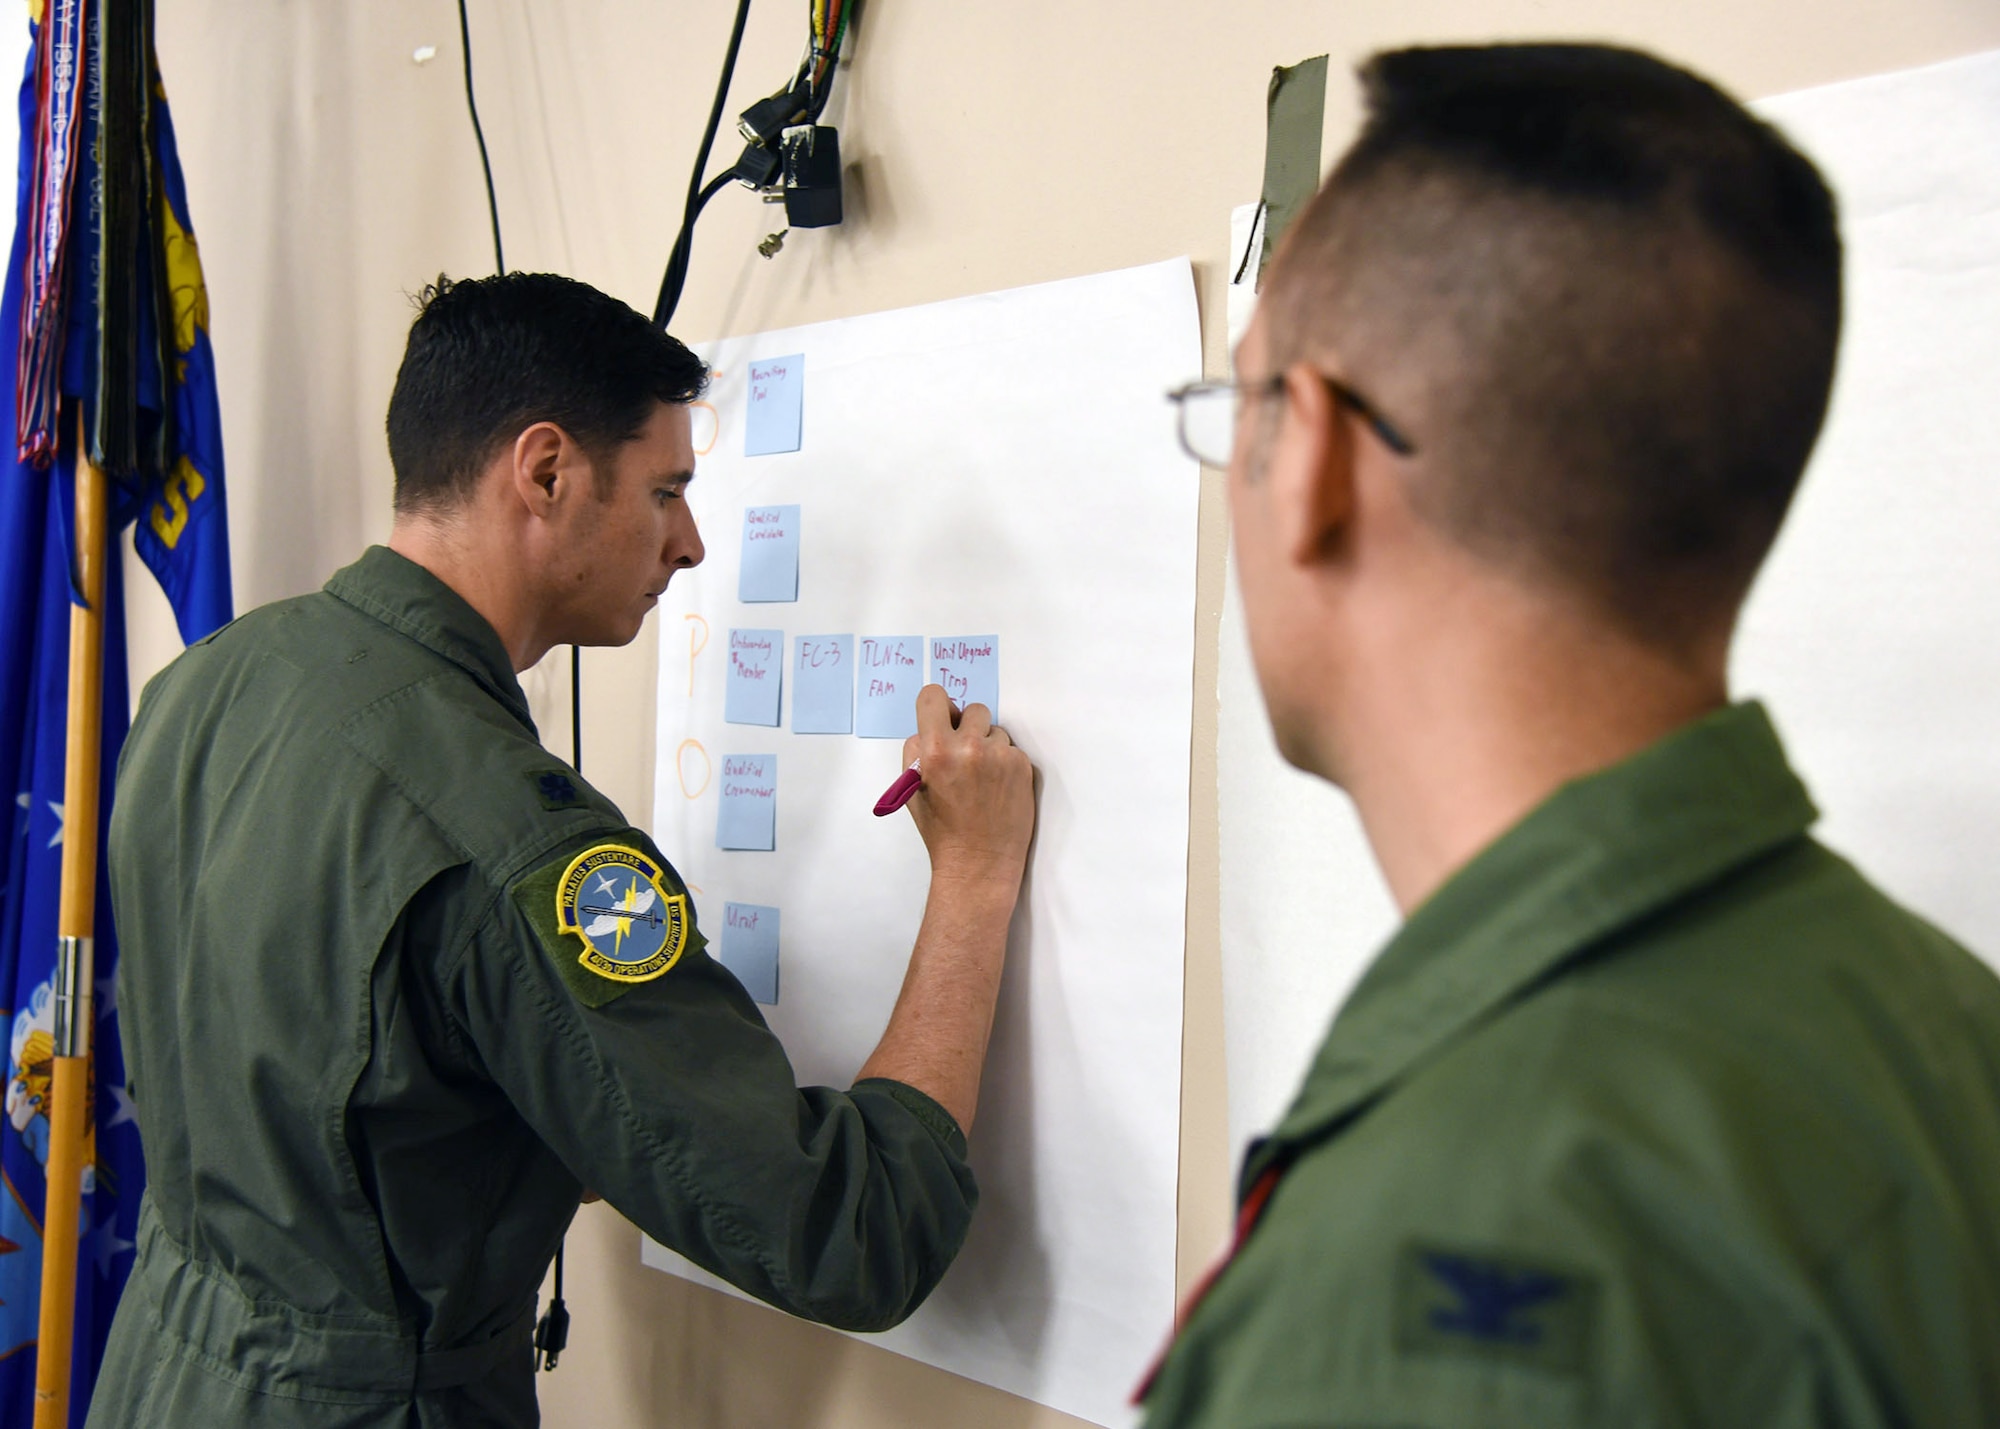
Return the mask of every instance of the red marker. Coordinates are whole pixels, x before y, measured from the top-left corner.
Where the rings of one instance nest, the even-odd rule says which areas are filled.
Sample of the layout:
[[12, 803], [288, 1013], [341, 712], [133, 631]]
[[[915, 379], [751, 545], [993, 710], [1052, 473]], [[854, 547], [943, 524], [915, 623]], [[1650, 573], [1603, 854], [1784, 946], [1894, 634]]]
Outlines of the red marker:
[[920, 769], [920, 760], [913, 760], [912, 764], [898, 777], [875, 804], [873, 813], [878, 817], [885, 817], [902, 809], [924, 784]]

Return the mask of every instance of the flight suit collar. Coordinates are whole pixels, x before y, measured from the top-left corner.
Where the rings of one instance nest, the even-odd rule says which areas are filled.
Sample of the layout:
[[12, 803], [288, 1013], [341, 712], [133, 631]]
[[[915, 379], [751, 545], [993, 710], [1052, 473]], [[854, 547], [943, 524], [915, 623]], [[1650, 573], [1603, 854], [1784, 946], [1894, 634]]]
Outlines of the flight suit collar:
[[521, 722], [531, 735], [537, 734], [529, 706], [502, 640], [489, 622], [454, 590], [422, 566], [385, 547], [371, 546], [358, 561], [339, 571], [326, 583], [325, 591], [461, 667]]
[[1434, 1053], [1506, 1004], [1565, 972], [1566, 966], [1603, 939], [1804, 834], [1818, 816], [1806, 790], [1789, 766], [1778, 736], [1761, 704], [1746, 702], [1709, 715], [1617, 765], [1564, 786], [1453, 876], [1413, 914], [1375, 960], [1338, 1016], [1295, 1102], [1273, 1135], [1252, 1148], [1241, 1179], [1247, 1189], [1272, 1162], [1334, 1132]]

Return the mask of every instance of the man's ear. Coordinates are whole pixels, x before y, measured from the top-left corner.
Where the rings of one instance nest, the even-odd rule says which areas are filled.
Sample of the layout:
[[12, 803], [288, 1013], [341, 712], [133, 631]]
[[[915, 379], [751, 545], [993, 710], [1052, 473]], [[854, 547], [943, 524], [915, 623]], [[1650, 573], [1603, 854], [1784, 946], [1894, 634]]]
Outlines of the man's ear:
[[546, 517], [564, 493], [565, 484], [577, 480], [576, 466], [583, 456], [574, 441], [555, 423], [543, 421], [527, 427], [517, 436], [509, 454], [509, 474], [512, 490], [531, 515]]
[[1354, 433], [1338, 401], [1317, 368], [1308, 363], [1295, 363], [1285, 371], [1283, 391], [1272, 398], [1284, 407], [1270, 461], [1271, 502], [1279, 524], [1280, 547], [1295, 565], [1317, 565], [1345, 533], [1355, 506]]

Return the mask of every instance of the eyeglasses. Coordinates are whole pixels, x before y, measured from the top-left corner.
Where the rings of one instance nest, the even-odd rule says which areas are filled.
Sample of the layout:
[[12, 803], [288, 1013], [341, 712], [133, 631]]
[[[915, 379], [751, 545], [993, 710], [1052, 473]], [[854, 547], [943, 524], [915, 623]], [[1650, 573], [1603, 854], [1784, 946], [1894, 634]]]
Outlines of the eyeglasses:
[[[1178, 438], [1184, 450], [1197, 461], [1211, 467], [1228, 468], [1235, 449], [1237, 423], [1244, 406], [1249, 399], [1278, 395], [1284, 390], [1285, 378], [1281, 373], [1250, 384], [1200, 380], [1170, 391], [1166, 396], [1178, 409]], [[1363, 419], [1388, 449], [1400, 456], [1413, 456], [1417, 448], [1370, 403], [1342, 381], [1321, 373], [1321, 379], [1336, 398]]]

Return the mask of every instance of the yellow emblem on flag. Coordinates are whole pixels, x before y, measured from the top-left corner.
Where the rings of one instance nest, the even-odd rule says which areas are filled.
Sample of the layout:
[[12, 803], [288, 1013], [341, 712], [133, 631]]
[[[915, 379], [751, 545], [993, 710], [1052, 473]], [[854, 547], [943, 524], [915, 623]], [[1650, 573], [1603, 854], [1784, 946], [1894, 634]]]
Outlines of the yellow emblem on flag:
[[174, 321], [174, 345], [183, 356], [192, 350], [199, 332], [208, 330], [210, 321], [209, 301], [197, 241], [181, 224], [163, 188], [157, 203], [158, 215], [163, 231], [163, 248]]

